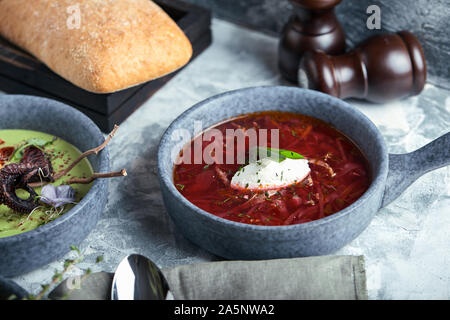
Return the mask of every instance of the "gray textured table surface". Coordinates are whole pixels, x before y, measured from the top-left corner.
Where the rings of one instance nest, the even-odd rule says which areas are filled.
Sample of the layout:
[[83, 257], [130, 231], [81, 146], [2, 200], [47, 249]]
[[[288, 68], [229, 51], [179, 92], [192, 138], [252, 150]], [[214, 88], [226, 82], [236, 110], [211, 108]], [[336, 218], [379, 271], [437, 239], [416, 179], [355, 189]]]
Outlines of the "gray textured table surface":
[[[106, 209], [96, 228], [80, 246], [85, 258], [69, 275], [79, 274], [89, 267], [94, 271], [113, 271], [120, 260], [129, 253], [142, 253], [163, 267], [221, 259], [200, 249], [183, 238], [177, 231], [165, 211], [156, 176], [156, 148], [163, 131], [179, 114], [197, 102], [224, 91], [251, 86], [285, 84], [278, 74], [276, 63], [277, 49], [277, 39], [218, 20], [213, 20], [214, 41], [212, 46], [183, 70], [123, 123], [109, 146], [112, 169], [127, 168], [129, 175], [123, 179], [112, 179], [110, 185], [110, 198]], [[371, 224], [359, 237], [335, 254], [364, 255], [366, 259], [369, 299], [450, 299], [450, 167], [437, 170], [422, 177], [397, 200], [379, 212]], [[413, 151], [448, 131], [450, 127], [450, 92], [428, 85], [420, 96], [384, 105], [373, 105], [352, 101], [350, 102], [368, 116], [384, 134], [390, 152], [399, 153]], [[42, 284], [50, 281], [55, 269], [62, 269], [64, 258], [32, 272], [13, 279], [30, 292], [38, 292]], [[104, 262], [95, 265], [95, 258], [100, 255], [104, 256]], [[70, 252], [65, 258], [72, 257]]]

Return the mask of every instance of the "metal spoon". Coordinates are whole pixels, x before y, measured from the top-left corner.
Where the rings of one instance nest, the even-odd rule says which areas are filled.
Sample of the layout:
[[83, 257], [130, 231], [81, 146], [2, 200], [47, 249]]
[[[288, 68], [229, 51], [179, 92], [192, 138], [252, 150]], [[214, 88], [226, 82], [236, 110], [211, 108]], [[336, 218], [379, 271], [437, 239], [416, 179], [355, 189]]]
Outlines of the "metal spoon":
[[173, 300], [167, 281], [158, 267], [150, 260], [142, 255], [132, 254], [123, 259], [118, 266], [114, 275], [111, 292], [111, 300]]

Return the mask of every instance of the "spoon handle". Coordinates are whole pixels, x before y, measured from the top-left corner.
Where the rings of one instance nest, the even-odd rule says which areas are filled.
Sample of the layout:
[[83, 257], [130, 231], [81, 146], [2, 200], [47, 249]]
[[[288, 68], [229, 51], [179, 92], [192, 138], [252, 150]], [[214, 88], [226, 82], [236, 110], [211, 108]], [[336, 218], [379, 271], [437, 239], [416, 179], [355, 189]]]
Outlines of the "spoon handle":
[[395, 200], [407, 188], [422, 175], [433, 170], [450, 165], [450, 131], [421, 148], [410, 153], [402, 154], [389, 154], [389, 169], [382, 206], [383, 207]]

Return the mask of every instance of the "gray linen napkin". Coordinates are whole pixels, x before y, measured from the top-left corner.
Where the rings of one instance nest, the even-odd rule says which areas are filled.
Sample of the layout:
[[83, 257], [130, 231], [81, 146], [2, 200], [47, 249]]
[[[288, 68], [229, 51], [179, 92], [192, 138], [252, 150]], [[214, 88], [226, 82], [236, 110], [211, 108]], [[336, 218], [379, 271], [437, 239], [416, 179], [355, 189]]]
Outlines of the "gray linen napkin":
[[[320, 256], [314, 257], [252, 261], [231, 261], [211, 262], [179, 266], [162, 270], [168, 282], [171, 291], [175, 299], [188, 300], [270, 300], [318, 300], [353, 300], [367, 299], [366, 281], [363, 256]], [[77, 287], [74, 278], [67, 279], [49, 294], [49, 299], [90, 300], [109, 300], [113, 273], [100, 272], [89, 275]]]

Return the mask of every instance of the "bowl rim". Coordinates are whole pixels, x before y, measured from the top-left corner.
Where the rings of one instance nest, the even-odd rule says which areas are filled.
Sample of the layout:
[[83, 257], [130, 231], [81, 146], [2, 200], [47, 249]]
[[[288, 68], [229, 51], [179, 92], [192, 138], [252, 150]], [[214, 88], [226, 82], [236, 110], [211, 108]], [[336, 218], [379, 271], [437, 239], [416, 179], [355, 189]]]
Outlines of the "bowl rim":
[[[346, 102], [342, 100], [320, 92], [297, 87], [285, 86], [254, 86], [225, 92], [215, 95], [197, 103], [178, 116], [169, 126], [162, 135], [158, 148], [158, 176], [169, 192], [185, 206], [201, 216], [210, 219], [219, 224], [233, 227], [237, 229], [242, 229], [265, 232], [271, 231], [275, 232], [292, 230], [313, 228], [333, 221], [341, 218], [354, 212], [370, 198], [377, 194], [378, 190], [381, 186], [383, 193], [388, 171], [388, 154], [386, 145], [382, 134], [372, 121], [360, 111]], [[203, 108], [213, 101], [249, 91], [262, 89], [269, 90], [291, 90], [298, 91], [303, 94], [320, 97], [328, 100], [340, 108], [344, 108], [355, 114], [376, 136], [382, 156], [380, 159], [380, 168], [378, 173], [373, 179], [367, 191], [357, 200], [349, 206], [329, 216], [312, 221], [298, 224], [275, 226], [265, 226], [248, 224], [229, 220], [219, 217], [198, 207], [186, 199], [175, 187], [163, 173], [165, 171], [161, 160], [163, 156], [164, 146], [169, 140], [169, 133], [178, 126], [178, 122], [182, 121], [185, 117], [201, 108]], [[218, 121], [223, 121], [227, 119], [221, 119]]]
[[[41, 234], [49, 232], [60, 225], [65, 223], [69, 220], [81, 210], [90, 202], [95, 200], [94, 198], [101, 190], [102, 186], [105, 182], [98, 180], [94, 180], [93, 184], [85, 196], [75, 206], [58, 218], [45, 224], [31, 230], [17, 234], [0, 238], [0, 244], [6, 244], [9, 242], [14, 242], [32, 239]], [[22, 99], [24, 98], [42, 102], [47, 102], [47, 107], [55, 109], [55, 112], [60, 112], [62, 108], [66, 109], [64, 111], [81, 118], [86, 128], [90, 128], [96, 139], [100, 140], [100, 138], [105, 139], [103, 134], [95, 123], [91, 119], [81, 112], [66, 104], [52, 99], [42, 97], [27, 95], [5, 94], [7, 95], [0, 95], [0, 100], [5, 99]], [[99, 172], [106, 172], [109, 168], [109, 156], [107, 147], [96, 155], [100, 157], [99, 168]]]

